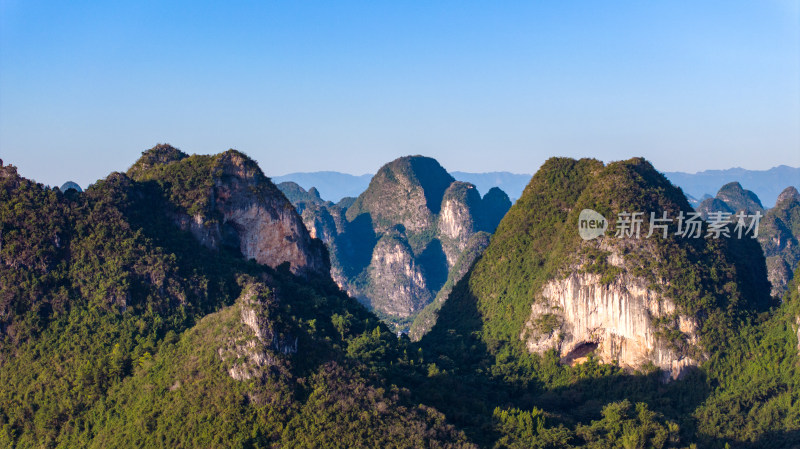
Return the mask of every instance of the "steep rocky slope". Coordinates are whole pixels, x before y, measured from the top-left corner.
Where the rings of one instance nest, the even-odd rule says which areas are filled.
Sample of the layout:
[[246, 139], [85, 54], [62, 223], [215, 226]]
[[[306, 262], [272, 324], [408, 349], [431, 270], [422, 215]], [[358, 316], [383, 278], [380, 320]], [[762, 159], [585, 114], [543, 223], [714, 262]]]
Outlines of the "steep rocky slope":
[[[692, 210], [682, 193], [641, 158], [606, 165], [592, 159], [552, 159], [544, 164], [499, 226], [491, 244], [466, 279], [456, 288], [440, 313], [440, 321], [422, 343], [452, 345], [453, 338], [473, 339], [476, 334], [487, 348], [522, 345], [527, 352], [541, 354], [554, 349], [564, 363], [580, 362], [588, 355], [635, 370], [652, 364], [673, 377], [682, 377], [687, 368], [701, 363], [730, 330], [724, 325], [709, 332], [710, 324], [729, 314], [766, 310], [770, 305], [764, 259], [754, 238], [724, 239], [679, 237], [674, 234], [677, 224], [673, 222], [666, 239], [659, 232], [647, 239], [649, 219], [644, 219], [640, 238], [614, 236], [623, 230], [616, 221], [620, 212], [641, 212], [649, 218], [650, 212], [675, 218]], [[606, 234], [590, 241], [578, 237], [579, 214], [585, 209], [597, 210], [609, 222]]]
[[[435, 409], [409, 399], [409, 393], [383, 381], [382, 373], [402, 352], [397, 339], [378, 319], [337, 287], [324, 270], [324, 251], [318, 253], [295, 211], [249, 159], [233, 150], [216, 156], [188, 156], [166, 145], [147, 151], [127, 174], [114, 173], [82, 192], [60, 192], [19, 177], [14, 166], [0, 166], [0, 447], [38, 448], [223, 447], [475, 447]], [[185, 217], [191, 217], [196, 228], [185, 225]]]
[[368, 215], [377, 232], [386, 232], [398, 224], [402, 224], [408, 234], [421, 233], [431, 228], [435, 222], [435, 215], [439, 213], [445, 191], [455, 180], [433, 159], [420, 156], [407, 156], [395, 160], [381, 167], [371, 181], [367, 190], [361, 194], [347, 211], [347, 218], [351, 221], [362, 215]]
[[[578, 238], [577, 221], [584, 206], [613, 218], [617, 211], [645, 207], [687, 210], [679, 193], [640, 159], [604, 165], [596, 161], [550, 160], [503, 222], [482, 259], [472, 257], [490, 242], [487, 233], [475, 232], [438, 295], [452, 292], [441, 305], [437, 323], [418, 345], [399, 337], [322, 273], [293, 274], [285, 261], [275, 268], [244, 258], [238, 245], [205, 246], [175, 218], [184, 212], [222, 221], [223, 213], [209, 206], [209, 173], [197, 159], [178, 170], [139, 181], [116, 172], [82, 192], [51, 189], [20, 177], [13, 166], [0, 166], [0, 447], [27, 448], [227, 447], [565, 448], [646, 447], [798, 447], [800, 443], [800, 292], [797, 272], [781, 305], [769, 302], [763, 264], [753, 241], [697, 239], [692, 245], [677, 239], [614, 239], [615, 222], [603, 237], [586, 242]], [[340, 202], [314, 231], [321, 237], [354, 231], [344, 212], [351, 203]], [[377, 240], [342, 239], [343, 254], [364, 256], [369, 265]], [[541, 355], [527, 346], [555, 330], [564, 337]], [[652, 347], [643, 364], [613, 364], [606, 357], [628, 358]], [[379, 238], [410, 247], [399, 227]], [[659, 368], [681, 380], [665, 383]]]
[[456, 181], [435, 160], [420, 156], [407, 156], [384, 165], [371, 180], [369, 188], [354, 200], [345, 200], [335, 205], [324, 205], [298, 201], [294, 204], [303, 210], [303, 220], [313, 235], [321, 238], [328, 247], [331, 255], [333, 279], [344, 289], [367, 304], [384, 318], [405, 328], [422, 308], [431, 302], [446, 282], [460, 255], [466, 251], [471, 237], [480, 232], [493, 232], [502, 217], [511, 205], [507, 196], [499, 189], [493, 188], [482, 198], [472, 184]]
[[307, 191], [299, 185], [293, 182], [282, 182], [276, 185], [276, 186], [284, 195], [297, 209], [301, 214], [307, 205], [321, 205], [332, 206], [333, 203], [322, 199], [317, 189], [313, 187]]
[[780, 194], [774, 207], [766, 211], [760, 225], [759, 232], [759, 239], [767, 259], [768, 276], [772, 286], [771, 292], [774, 297], [781, 297], [787, 292], [787, 287], [800, 263], [800, 201], [800, 194], [795, 187], [790, 186]]
[[409, 329], [409, 338], [413, 341], [418, 341], [433, 327], [437, 320], [439, 312], [455, 286], [467, 273], [489, 244], [490, 238], [490, 234], [486, 232], [480, 231], [470, 237], [448, 274], [448, 278], [443, 286], [437, 293], [433, 301], [424, 307], [415, 318]]
[[733, 182], [722, 187], [715, 198], [706, 199], [696, 208], [706, 220], [710, 212], [724, 212], [734, 215], [742, 211], [748, 214], [758, 213], [764, 215], [760, 221], [758, 238], [767, 259], [768, 277], [772, 286], [771, 293], [773, 297], [780, 298], [786, 292], [787, 286], [793, 277], [793, 273], [800, 261], [800, 248], [797, 241], [800, 236], [800, 195], [795, 187], [789, 186], [780, 193], [773, 208], [764, 210], [759, 199], [753, 192], [743, 189], [739, 183]]
[[152, 181], [160, 184], [175, 205], [174, 218], [181, 228], [189, 231], [205, 246], [217, 250], [223, 247], [238, 249], [244, 257], [274, 267], [288, 261], [294, 273], [310, 272], [327, 273], [329, 268], [324, 246], [311, 238], [297, 213], [290, 203], [263, 173], [255, 162], [235, 150], [230, 150], [215, 156], [190, 156], [166, 145], [159, 145], [146, 152], [128, 171], [129, 176], [140, 182]]
[[707, 220], [709, 212], [723, 212], [735, 214], [743, 210], [746, 214], [763, 213], [765, 209], [757, 196], [751, 191], [744, 189], [739, 182], [731, 182], [721, 187], [715, 198], [707, 198], [700, 203], [696, 210]]

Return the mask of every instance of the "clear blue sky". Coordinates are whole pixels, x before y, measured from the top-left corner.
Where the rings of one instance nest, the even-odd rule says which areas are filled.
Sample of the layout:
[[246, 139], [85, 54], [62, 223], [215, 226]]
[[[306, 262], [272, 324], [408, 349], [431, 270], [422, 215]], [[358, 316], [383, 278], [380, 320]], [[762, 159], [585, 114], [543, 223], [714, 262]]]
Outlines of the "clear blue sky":
[[735, 167], [764, 169], [781, 164], [800, 166], [800, 4], [797, 0], [729, 1], [528, 1], [524, 2], [408, 1], [365, 2], [172, 2], [56, 2], [0, 0], [0, 158], [19, 167], [22, 174], [53, 186], [71, 178], [84, 186], [114, 170], [123, 171], [147, 148], [166, 141], [190, 153], [214, 153], [233, 147], [252, 155], [269, 176], [296, 171], [335, 170], [357, 174], [375, 171], [381, 164], [401, 155], [419, 153], [435, 157], [449, 170], [534, 172], [549, 155], [590, 156], [607, 161], [642, 155], [666, 172]]

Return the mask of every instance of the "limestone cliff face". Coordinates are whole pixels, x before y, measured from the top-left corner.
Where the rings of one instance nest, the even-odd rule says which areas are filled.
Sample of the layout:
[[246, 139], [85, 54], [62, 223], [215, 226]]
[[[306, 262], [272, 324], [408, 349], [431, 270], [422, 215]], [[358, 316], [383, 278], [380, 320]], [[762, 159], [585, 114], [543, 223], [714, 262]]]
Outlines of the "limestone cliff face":
[[[675, 329], [681, 333], [682, 340], [692, 347], [697, 343], [697, 323], [693, 318], [678, 314], [674, 303], [660, 294], [648, 288], [645, 280], [626, 275], [620, 276], [610, 284], [603, 285], [599, 274], [580, 273], [576, 271], [563, 279], [553, 280], [546, 284], [542, 292], [543, 301], [537, 301], [531, 307], [531, 315], [521, 336], [530, 351], [541, 354], [550, 349], [557, 349], [564, 363], [573, 363], [592, 352], [604, 362], [618, 361], [621, 366], [636, 369], [650, 363], [669, 373], [672, 378], [679, 378], [687, 367], [696, 366], [699, 362], [690, 356], [688, 349], [680, 349], [661, 336], [666, 329]], [[661, 320], [661, 324], [656, 324], [656, 320]]]
[[367, 190], [355, 199], [344, 199], [334, 206], [294, 185], [287, 184], [280, 186], [294, 199], [293, 203], [302, 213], [303, 220], [311, 235], [322, 240], [328, 246], [331, 262], [331, 276], [340, 287], [390, 320], [397, 319], [404, 321], [427, 305], [447, 281], [449, 273], [462, 253], [467, 250], [470, 239], [480, 231], [492, 232], [511, 205], [507, 195], [495, 187], [482, 199], [474, 185], [454, 180], [434, 159], [421, 156], [406, 156], [384, 165], [373, 178]]
[[763, 249], [766, 258], [769, 281], [772, 287], [771, 294], [776, 297], [782, 297], [786, 292], [800, 261], [800, 208], [800, 195], [796, 188], [790, 186], [780, 194], [774, 207], [766, 211], [760, 225], [758, 239]]
[[461, 253], [466, 248], [468, 240], [477, 231], [475, 221], [479, 216], [479, 211], [481, 200], [476, 188], [471, 184], [455, 180], [448, 188], [444, 195], [437, 224], [444, 252], [447, 259], [448, 266], [452, 267]]
[[335, 283], [342, 289], [355, 297], [361, 294], [348, 284], [344, 267], [340, 257], [340, 245], [347, 245], [348, 241], [344, 241], [346, 219], [344, 217], [344, 210], [337, 205], [306, 204], [302, 214], [302, 219], [311, 237], [322, 241], [328, 249], [330, 260], [330, 274]]
[[380, 232], [387, 232], [400, 223], [406, 232], [421, 232], [430, 228], [435, 222], [435, 216], [439, 211], [444, 192], [454, 180], [434, 159], [420, 156], [403, 157], [383, 166], [372, 179], [368, 188], [347, 211], [347, 219], [352, 221], [362, 214], [369, 214], [376, 230]]
[[422, 309], [425, 305], [431, 301], [432, 296], [426, 284], [426, 280], [420, 268], [416, 262], [411, 248], [402, 240], [393, 236], [384, 236], [375, 247], [370, 266], [370, 297], [369, 301], [373, 308], [384, 313], [403, 318], [408, 317]]
[[228, 373], [232, 378], [242, 381], [258, 376], [261, 371], [275, 365], [277, 362], [266, 343], [271, 341], [274, 335], [273, 330], [264, 310], [270, 306], [266, 302], [258, 298], [258, 286], [250, 285], [245, 288], [237, 302], [233, 307], [233, 312], [239, 312], [240, 326], [234, 326], [229, 332], [233, 334], [232, 338], [225, 340], [224, 345], [216, 350], [222, 362], [228, 362]]
[[439, 312], [455, 286], [467, 273], [489, 244], [490, 238], [490, 234], [486, 232], [480, 231], [471, 236], [467, 242], [465, 249], [459, 254], [455, 264], [450, 269], [448, 273], [448, 277], [443, 287], [439, 290], [431, 303], [424, 307], [414, 320], [408, 332], [409, 338], [413, 341], [419, 341], [436, 323]]
[[338, 234], [337, 223], [332, 213], [331, 207], [310, 206], [303, 211], [301, 216], [304, 224], [312, 238], [320, 239], [323, 243], [328, 244], [332, 242]]
[[226, 329], [218, 344], [217, 354], [224, 363], [229, 375], [234, 379], [241, 381], [262, 377], [270, 370], [281, 371], [285, 369], [285, 364], [280, 355], [295, 353], [298, 349], [298, 338], [285, 330], [276, 328], [275, 319], [275, 310], [276, 298], [266, 285], [259, 282], [251, 282], [244, 286], [240, 296], [234, 305], [217, 313], [219, 322], [225, 323]]
[[[676, 225], [668, 226], [666, 236], [654, 234], [648, 238], [646, 224], [640, 237], [624, 235], [624, 220], [614, 220], [624, 211], [666, 213], [671, 217], [692, 211], [683, 193], [641, 157], [607, 164], [589, 159], [552, 158], [542, 166], [498, 227], [487, 248], [438, 313], [437, 323], [421, 341], [424, 346], [473, 347], [480, 338], [489, 352], [501, 351], [504, 345], [519, 345], [536, 354], [555, 349], [564, 363], [579, 363], [591, 353], [607, 364], [617, 360], [623, 367], [634, 369], [655, 366], [675, 379], [705, 360], [711, 343], [726, 337], [741, 324], [729, 318], [732, 313], [760, 313], [775, 305], [767, 294], [766, 266], [754, 239], [695, 239], [675, 237]], [[606, 234], [587, 239], [580, 233], [582, 213], [588, 209], [600, 214], [610, 222]], [[450, 352], [447, 356], [454, 360], [462, 356]]]
[[734, 214], [740, 211], [750, 214], [757, 212], [763, 212], [764, 210], [760, 200], [752, 191], [746, 190], [737, 182], [731, 182], [722, 187], [714, 198], [708, 198], [702, 201], [696, 209], [704, 219], [708, 219], [709, 213], [714, 212], [724, 212]]
[[797, 350], [797, 355], [799, 359], [800, 357], [800, 316], [798, 316], [795, 321], [795, 325], [797, 330], [796, 332], [796, 336], [798, 341]]
[[[129, 170], [132, 176], [141, 179], [154, 179], [165, 183], [171, 190], [171, 198], [177, 203], [174, 217], [177, 224], [190, 232], [204, 245], [213, 249], [227, 247], [239, 250], [244, 257], [273, 267], [288, 262], [293, 273], [329, 273], [329, 265], [324, 245], [312, 238], [292, 205], [261, 171], [256, 163], [234, 149], [215, 156], [187, 156], [172, 148], [157, 147], [146, 152], [141, 161]], [[185, 181], [186, 172], [193, 176], [189, 182]]]

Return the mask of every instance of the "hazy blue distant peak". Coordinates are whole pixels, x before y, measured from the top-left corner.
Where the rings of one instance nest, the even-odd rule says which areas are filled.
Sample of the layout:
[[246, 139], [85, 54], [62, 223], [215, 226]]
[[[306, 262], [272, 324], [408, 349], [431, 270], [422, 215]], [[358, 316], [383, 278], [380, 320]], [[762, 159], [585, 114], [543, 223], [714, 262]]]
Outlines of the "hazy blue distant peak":
[[301, 172], [291, 173], [284, 175], [272, 177], [273, 182], [277, 184], [283, 182], [293, 182], [297, 184], [308, 191], [312, 188], [316, 188], [321, 198], [327, 201], [338, 202], [345, 197], [356, 197], [367, 188], [373, 174], [355, 175], [331, 171], [320, 171], [318, 172]]
[[68, 190], [72, 189], [80, 193], [82, 190], [80, 186], [76, 183], [72, 181], [67, 181], [58, 189], [65, 194]]
[[319, 193], [316, 188], [312, 188], [306, 191], [305, 189], [296, 183], [289, 181], [277, 183], [276, 187], [286, 196], [289, 201], [297, 207], [298, 203], [307, 203], [326, 204], [320, 197]]
[[477, 187], [479, 192], [484, 195], [493, 187], [498, 187], [504, 191], [513, 201], [519, 198], [532, 176], [531, 174], [519, 174], [508, 172], [495, 172], [477, 173], [454, 171], [450, 174], [458, 180], [472, 183]]
[[800, 186], [800, 168], [796, 168], [785, 165], [781, 165], [767, 170], [749, 170], [739, 167], [722, 170], [707, 170], [695, 173], [669, 172], [664, 173], [673, 183], [681, 187], [685, 193], [696, 198], [700, 198], [718, 191], [721, 187], [732, 182], [738, 182], [742, 187], [755, 193], [761, 201], [764, 207], [773, 207], [779, 194], [789, 186]]
[[797, 172], [800, 168], [795, 168], [783, 164], [766, 170], [752, 170], [739, 167], [735, 167], [727, 169], [711, 169], [700, 171], [694, 173], [680, 172], [673, 172], [688, 175], [750, 175], [763, 172], [770, 172], [774, 171], [779, 172]]
[[[272, 177], [273, 182], [277, 184], [283, 182], [291, 181], [308, 190], [315, 186], [324, 200], [337, 202], [346, 197], [356, 197], [368, 187], [373, 174], [355, 175], [332, 171], [320, 171], [318, 172], [298, 172]], [[519, 197], [530, 179], [532, 175], [503, 172], [472, 173], [467, 172], [455, 171], [449, 173], [457, 180], [467, 182], [475, 185], [481, 195], [485, 195], [492, 187], [499, 187], [510, 197], [512, 201]]]
[[[768, 170], [750, 170], [738, 167], [724, 170], [707, 170], [696, 173], [672, 172], [664, 172], [665, 176], [682, 189], [695, 202], [692, 206], [696, 206], [705, 199], [710, 198], [725, 185], [732, 182], [739, 182], [742, 187], [755, 193], [761, 201], [764, 207], [773, 207], [778, 196], [788, 186], [800, 186], [800, 168], [781, 165]], [[292, 173], [272, 178], [275, 183], [290, 181], [294, 182], [306, 189], [317, 188], [323, 200], [337, 202], [346, 197], [356, 197], [366, 190], [373, 174], [355, 175], [330, 171]], [[453, 171], [449, 173], [457, 180], [472, 183], [483, 196], [493, 187], [499, 187], [514, 201], [519, 198], [532, 175], [507, 172], [496, 172], [478, 173]]]

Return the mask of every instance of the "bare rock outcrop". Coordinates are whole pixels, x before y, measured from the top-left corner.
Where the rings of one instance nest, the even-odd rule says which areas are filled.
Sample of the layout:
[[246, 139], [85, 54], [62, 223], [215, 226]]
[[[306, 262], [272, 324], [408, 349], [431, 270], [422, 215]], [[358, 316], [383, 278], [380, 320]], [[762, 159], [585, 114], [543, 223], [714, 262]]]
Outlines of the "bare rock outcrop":
[[464, 250], [470, 237], [477, 231], [476, 220], [479, 216], [479, 210], [481, 202], [481, 198], [476, 188], [471, 184], [459, 181], [455, 181], [449, 186], [444, 195], [438, 220], [438, 229], [449, 268], [454, 265], [458, 257]]
[[680, 377], [686, 368], [698, 364], [687, 349], [663, 336], [668, 329], [680, 332], [679, 342], [694, 346], [698, 342], [698, 324], [693, 318], [678, 314], [675, 303], [647, 287], [646, 281], [623, 274], [608, 285], [602, 285], [600, 274], [574, 272], [567, 277], [547, 283], [542, 292], [543, 301], [536, 301], [531, 308], [531, 315], [521, 336], [530, 352], [543, 353], [550, 349], [557, 349], [564, 363], [579, 362], [586, 355], [593, 353], [605, 363], [616, 361], [623, 367], [637, 369], [651, 363], [675, 378]]
[[143, 153], [142, 157], [128, 172], [136, 180], [156, 180], [169, 189], [170, 197], [175, 204], [174, 220], [182, 228], [190, 232], [206, 247], [217, 250], [223, 247], [238, 249], [244, 258], [253, 259], [259, 263], [274, 267], [289, 262], [291, 271], [297, 274], [320, 273], [326, 275], [330, 271], [327, 253], [322, 242], [312, 238], [293, 206], [263, 173], [255, 162], [236, 150], [230, 150], [215, 156], [189, 156], [167, 145], [160, 145]]
[[275, 328], [274, 315], [275, 296], [264, 284], [252, 282], [246, 285], [236, 302], [227, 313], [238, 314], [238, 323], [227, 330], [228, 336], [217, 352], [222, 361], [228, 365], [228, 374], [233, 378], [241, 381], [264, 375], [270, 368], [281, 369], [279, 354], [289, 354], [298, 352], [298, 338]]
[[760, 225], [758, 239], [765, 254], [772, 296], [780, 298], [787, 292], [792, 279], [800, 261], [800, 194], [795, 187], [789, 186], [780, 194], [774, 207], [766, 211]]
[[426, 280], [421, 269], [416, 262], [412, 251], [408, 244], [394, 236], [387, 235], [380, 240], [373, 251], [372, 261], [370, 265], [370, 303], [376, 310], [399, 317], [408, 317], [420, 310], [432, 300], [432, 296], [426, 284]]
[[[508, 196], [501, 189], [493, 188], [482, 198], [473, 184], [457, 181], [434, 159], [421, 156], [405, 156], [383, 166], [372, 179], [367, 190], [356, 198], [347, 198], [334, 205], [321, 199], [291, 182], [279, 185], [302, 214], [302, 219], [312, 236], [321, 239], [328, 246], [331, 263], [331, 276], [341, 288], [386, 318], [403, 322], [429, 304], [449, 279], [450, 272], [457, 264], [460, 256], [469, 249], [469, 240], [481, 231], [492, 233], [511, 205]], [[470, 254], [471, 261], [479, 254]]]

